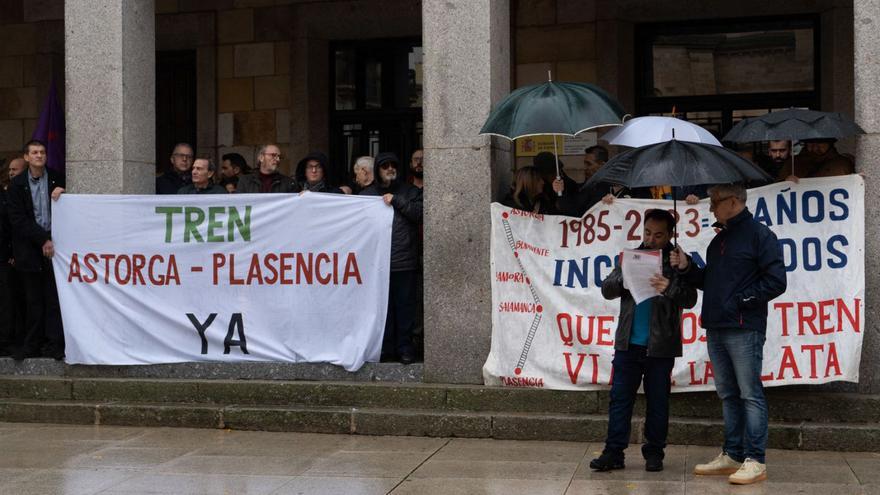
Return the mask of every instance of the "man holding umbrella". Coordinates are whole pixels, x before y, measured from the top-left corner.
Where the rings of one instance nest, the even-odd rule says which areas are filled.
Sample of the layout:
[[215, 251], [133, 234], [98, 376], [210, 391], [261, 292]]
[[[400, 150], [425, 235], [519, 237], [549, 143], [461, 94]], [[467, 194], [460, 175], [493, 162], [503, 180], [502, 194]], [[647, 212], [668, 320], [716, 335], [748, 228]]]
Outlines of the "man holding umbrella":
[[710, 189], [710, 209], [717, 220], [715, 227], [721, 229], [707, 248], [705, 268], [698, 268], [677, 246], [670, 256], [670, 263], [677, 268], [683, 277], [704, 292], [700, 325], [707, 329], [707, 349], [713, 366], [716, 391], [722, 401], [725, 439], [722, 452], [710, 463], [696, 465], [694, 472], [699, 475], [729, 475], [729, 482], [735, 484], [750, 484], [767, 478], [765, 458], [768, 430], [768, 412], [761, 379], [762, 363], [769, 301], [781, 295], [786, 290], [786, 273], [782, 253], [775, 235], [768, 227], [754, 219], [746, 207], [746, 190], [740, 184], [716, 185]]

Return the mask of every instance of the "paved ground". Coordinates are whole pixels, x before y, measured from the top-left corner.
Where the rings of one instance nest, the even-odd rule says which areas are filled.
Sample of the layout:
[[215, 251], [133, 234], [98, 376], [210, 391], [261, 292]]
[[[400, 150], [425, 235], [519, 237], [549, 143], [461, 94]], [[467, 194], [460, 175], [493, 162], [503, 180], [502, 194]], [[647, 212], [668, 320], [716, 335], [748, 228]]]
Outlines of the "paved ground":
[[594, 473], [586, 466], [602, 447], [598, 444], [405, 437], [384, 437], [158, 428], [74, 426], [0, 423], [0, 494], [232, 494], [504, 494], [700, 494], [869, 494], [880, 495], [880, 453], [769, 451], [769, 482], [745, 487], [728, 486], [724, 477], [696, 477], [690, 473], [694, 464], [713, 458], [717, 449], [691, 446], [669, 446], [665, 472], [646, 473], [637, 449], [630, 449], [629, 469], [607, 473]]

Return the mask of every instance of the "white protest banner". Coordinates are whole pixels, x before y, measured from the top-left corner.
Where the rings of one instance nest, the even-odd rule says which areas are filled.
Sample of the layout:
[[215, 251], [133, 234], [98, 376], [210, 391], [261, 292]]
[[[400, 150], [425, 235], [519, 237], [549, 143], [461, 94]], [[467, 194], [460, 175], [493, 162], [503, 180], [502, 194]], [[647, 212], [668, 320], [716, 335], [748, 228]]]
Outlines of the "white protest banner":
[[387, 307], [392, 211], [380, 198], [308, 193], [301, 196], [268, 194], [147, 196], [64, 195], [53, 206], [54, 268], [64, 324], [67, 363], [128, 365], [198, 361], [254, 361], [329, 362], [354, 372], [366, 361], [379, 361]]
[[[536, 215], [493, 204], [491, 249], [493, 321], [491, 350], [483, 369], [485, 384], [574, 390], [609, 387], [619, 300], [605, 300], [600, 293], [601, 284], [617, 264], [620, 251], [640, 245], [645, 211], [657, 208], [672, 209], [672, 201], [618, 199], [611, 205], [597, 204], [581, 218]], [[858, 382], [864, 320], [864, 180], [858, 175], [803, 180], [798, 184], [783, 182], [748, 191], [747, 208], [776, 234], [785, 258], [788, 291], [770, 303], [762, 375], [765, 386], [824, 383], [834, 381]], [[714, 390], [712, 367], [707, 354], [704, 329], [698, 324], [702, 300], [693, 309], [684, 311], [682, 322], [683, 356], [677, 359], [673, 373], [673, 391]], [[707, 199], [694, 206], [679, 202], [678, 240], [684, 250], [694, 256], [697, 264], [703, 266], [706, 249], [715, 233]]]

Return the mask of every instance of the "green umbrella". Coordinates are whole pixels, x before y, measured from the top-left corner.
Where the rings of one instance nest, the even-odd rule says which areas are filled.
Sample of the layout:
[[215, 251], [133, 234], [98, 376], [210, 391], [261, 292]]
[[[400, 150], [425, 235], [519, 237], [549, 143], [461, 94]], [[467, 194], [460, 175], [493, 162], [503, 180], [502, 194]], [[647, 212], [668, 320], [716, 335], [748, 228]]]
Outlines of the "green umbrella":
[[[592, 84], [568, 82], [555, 82], [551, 80], [545, 83], [519, 88], [502, 100], [490, 114], [480, 132], [481, 135], [493, 135], [512, 140], [526, 136], [553, 135], [556, 148], [556, 136], [574, 136], [582, 132], [605, 126], [621, 125], [625, 114], [620, 104], [602, 89]], [[558, 156], [557, 151], [557, 178], [559, 177]]]

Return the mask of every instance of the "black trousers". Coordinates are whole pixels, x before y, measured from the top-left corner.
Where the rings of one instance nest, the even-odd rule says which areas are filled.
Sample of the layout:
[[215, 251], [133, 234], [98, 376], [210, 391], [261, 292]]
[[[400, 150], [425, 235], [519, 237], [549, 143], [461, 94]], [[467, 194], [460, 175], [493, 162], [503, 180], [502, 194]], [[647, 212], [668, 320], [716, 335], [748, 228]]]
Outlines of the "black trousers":
[[60, 308], [54, 274], [50, 260], [43, 260], [43, 269], [39, 272], [26, 272], [22, 273], [25, 290], [26, 304], [26, 331], [22, 350], [32, 354], [39, 353], [44, 347], [49, 353], [64, 352], [64, 336]]
[[671, 384], [670, 374], [674, 365], [674, 358], [661, 358], [648, 356], [646, 347], [630, 344], [628, 350], [615, 350], [613, 361], [613, 380], [610, 395], [608, 433], [604, 452], [616, 456], [622, 457], [630, 438], [632, 413], [639, 385], [643, 384], [647, 404], [644, 435], [647, 441], [642, 446], [642, 455], [647, 459], [653, 456], [663, 459], [668, 431], [669, 399]]
[[390, 276], [388, 308], [382, 350], [382, 355], [388, 357], [414, 353], [413, 338], [413, 332], [416, 322], [416, 296], [417, 270], [412, 270], [391, 272]]
[[12, 269], [4, 260], [0, 262], [0, 352], [8, 352], [11, 348], [15, 339], [15, 315], [13, 311], [11, 296], [11, 273]]

